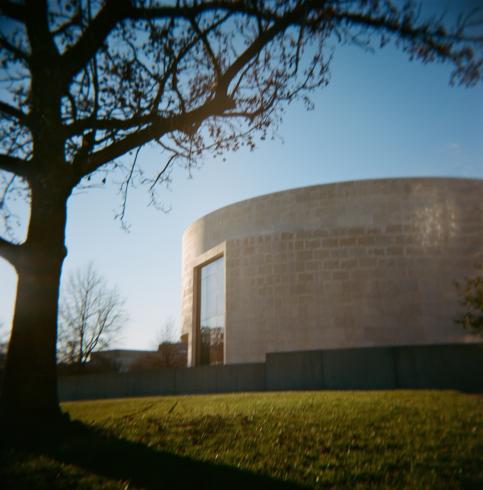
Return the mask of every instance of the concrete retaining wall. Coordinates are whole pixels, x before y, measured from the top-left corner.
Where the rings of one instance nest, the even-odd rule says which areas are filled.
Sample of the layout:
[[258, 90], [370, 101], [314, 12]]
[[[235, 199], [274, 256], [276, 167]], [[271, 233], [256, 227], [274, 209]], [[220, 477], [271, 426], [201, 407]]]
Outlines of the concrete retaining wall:
[[454, 389], [473, 392], [483, 392], [483, 344], [450, 344], [446, 345], [409, 346], [326, 350], [321, 351], [268, 354], [266, 365], [266, 389], [287, 390], [314, 389], [390, 389], [401, 388]]
[[107, 374], [61, 377], [59, 381], [59, 396], [62, 401], [72, 400], [140, 396], [276, 390], [349, 389], [407, 389], [412, 388], [453, 389], [472, 392], [483, 392], [483, 344], [450, 344], [440, 345], [342, 349], [278, 353], [268, 354], [265, 363], [166, 369], [124, 374]]
[[101, 374], [59, 377], [59, 397], [62, 401], [71, 400], [127, 397], [184, 394], [193, 394], [226, 392], [259, 391], [265, 390], [265, 364], [260, 363], [223, 366], [205, 366], [194, 368], [171, 368], [121, 374]]

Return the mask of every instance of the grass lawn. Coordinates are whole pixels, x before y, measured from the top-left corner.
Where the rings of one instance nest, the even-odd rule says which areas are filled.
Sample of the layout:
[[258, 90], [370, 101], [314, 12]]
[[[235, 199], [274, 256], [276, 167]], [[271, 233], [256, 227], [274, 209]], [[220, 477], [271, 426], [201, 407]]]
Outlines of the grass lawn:
[[67, 488], [227, 488], [264, 488], [483, 488], [483, 397], [448, 391], [389, 391], [385, 392], [293, 392], [146, 398], [64, 403], [63, 407], [79, 425], [70, 435], [32, 450], [4, 449], [0, 454], [0, 488]]

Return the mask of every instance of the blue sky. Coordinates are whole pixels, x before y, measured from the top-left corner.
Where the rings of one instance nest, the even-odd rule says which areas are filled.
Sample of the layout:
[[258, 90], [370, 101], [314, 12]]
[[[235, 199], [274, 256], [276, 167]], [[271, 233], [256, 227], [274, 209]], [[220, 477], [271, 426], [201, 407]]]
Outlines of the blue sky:
[[[417, 62], [409, 62], [404, 54], [390, 47], [372, 54], [353, 47], [337, 47], [332, 65], [330, 86], [314, 94], [315, 110], [307, 113], [301, 103], [290, 107], [279, 130], [280, 139], [262, 142], [254, 152], [244, 151], [226, 155], [226, 161], [209, 160], [190, 178], [182, 168], [175, 171], [170, 189], [164, 189], [160, 195], [170, 212], [166, 214], [147, 206], [150, 197], [142, 190], [132, 192], [128, 212], [131, 232], [127, 234], [113, 218], [120, 201], [114, 186], [73, 196], [69, 202], [67, 234], [68, 257], [64, 266], [64, 276], [92, 260], [110, 283], [115, 284], [126, 298], [130, 318], [116, 347], [153, 348], [158, 331], [171, 316], [179, 329], [181, 258], [181, 241], [183, 230], [193, 221], [212, 210], [243, 199], [289, 188], [348, 180], [408, 176], [443, 176], [483, 178], [483, 86], [469, 89], [449, 86], [450, 68], [444, 65], [422, 65]], [[9, 328], [15, 292], [16, 275], [9, 265], [0, 258], [0, 320]], [[152, 149], [139, 153], [142, 159], [162, 159], [161, 155]]]

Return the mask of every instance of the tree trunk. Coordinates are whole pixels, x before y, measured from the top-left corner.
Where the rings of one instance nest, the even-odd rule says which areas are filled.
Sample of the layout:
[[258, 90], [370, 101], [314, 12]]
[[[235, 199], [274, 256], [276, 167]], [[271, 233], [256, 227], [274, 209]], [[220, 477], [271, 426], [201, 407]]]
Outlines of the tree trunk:
[[12, 330], [7, 357], [0, 406], [2, 416], [8, 423], [16, 421], [25, 422], [29, 421], [43, 423], [61, 419], [57, 390], [56, 352], [58, 303], [61, 270], [66, 251], [64, 243], [68, 192], [59, 192], [59, 182], [44, 182], [40, 185], [36, 185], [31, 188], [31, 216], [27, 239], [20, 248], [18, 260], [14, 263], [18, 276], [17, 292]]

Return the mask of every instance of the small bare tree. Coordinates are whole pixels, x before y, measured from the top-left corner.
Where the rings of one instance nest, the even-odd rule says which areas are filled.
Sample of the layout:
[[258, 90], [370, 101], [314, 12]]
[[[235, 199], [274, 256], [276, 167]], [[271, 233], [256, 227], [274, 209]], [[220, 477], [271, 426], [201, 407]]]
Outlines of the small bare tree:
[[156, 333], [153, 342], [153, 347], [157, 350], [160, 344], [167, 343], [173, 343], [178, 337], [176, 330], [175, 322], [172, 317], [168, 317], [162, 324]]
[[157, 340], [158, 360], [159, 367], [176, 367], [184, 364], [180, 358], [180, 355], [178, 350], [178, 346], [174, 341], [177, 336], [176, 333], [176, 329], [174, 319], [170, 317], [163, 324], [158, 332]]
[[152, 352], [145, 355], [133, 364], [131, 370], [136, 371], [141, 370], [165, 368], [186, 366], [186, 357], [180, 349], [179, 340], [177, 343], [178, 335], [173, 317], [168, 317], [161, 326], [154, 337], [152, 344], [156, 352]]
[[96, 270], [94, 264], [90, 263], [85, 269], [79, 270], [68, 278], [66, 286], [61, 295], [59, 321], [58, 356], [59, 361], [80, 366], [86, 363], [94, 350], [106, 348], [117, 338], [127, 318], [124, 306], [125, 301], [120, 295], [116, 288], [110, 288], [105, 280]]

